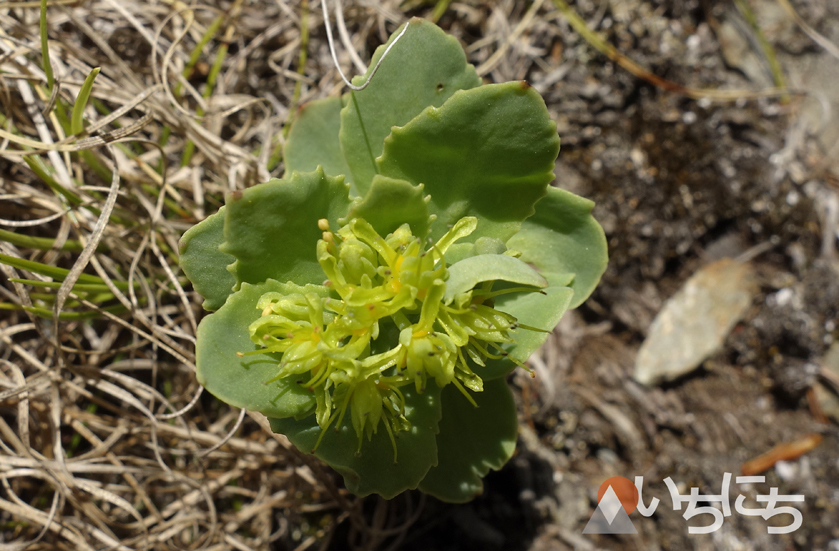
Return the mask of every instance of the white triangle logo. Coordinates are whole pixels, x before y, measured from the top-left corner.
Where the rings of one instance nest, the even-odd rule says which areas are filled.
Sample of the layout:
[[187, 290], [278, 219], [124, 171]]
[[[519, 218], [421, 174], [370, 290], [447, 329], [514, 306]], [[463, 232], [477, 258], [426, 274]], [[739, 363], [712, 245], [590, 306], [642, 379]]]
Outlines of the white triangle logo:
[[610, 484], [583, 531], [584, 534], [637, 534], [637, 531], [631, 521], [615, 491]]
[[604, 494], [598, 505], [610, 525], [619, 511], [623, 507], [620, 500], [611, 485], [610, 485]]

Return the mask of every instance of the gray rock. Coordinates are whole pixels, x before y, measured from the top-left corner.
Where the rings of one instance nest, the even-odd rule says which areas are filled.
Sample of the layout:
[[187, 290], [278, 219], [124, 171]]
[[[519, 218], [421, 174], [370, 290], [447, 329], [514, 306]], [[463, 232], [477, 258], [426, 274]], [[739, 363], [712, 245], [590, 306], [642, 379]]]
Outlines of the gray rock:
[[695, 369], [706, 359], [721, 349], [727, 335], [749, 307], [757, 290], [754, 272], [750, 264], [724, 258], [704, 267], [691, 277], [675, 295], [667, 301], [652, 323], [650, 330], [636, 357], [634, 377], [641, 384], [652, 385], [671, 380], [688, 373]]

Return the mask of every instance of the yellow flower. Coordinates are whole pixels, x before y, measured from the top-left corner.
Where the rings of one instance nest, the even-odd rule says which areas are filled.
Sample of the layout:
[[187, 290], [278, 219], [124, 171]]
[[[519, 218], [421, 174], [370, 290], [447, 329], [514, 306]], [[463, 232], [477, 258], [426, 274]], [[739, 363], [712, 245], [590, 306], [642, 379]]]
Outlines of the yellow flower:
[[[400, 387], [412, 383], [418, 392], [425, 391], [430, 376], [440, 388], [452, 383], [475, 405], [467, 389], [477, 393], [483, 390], [483, 380], [471, 369], [469, 361], [484, 367], [486, 358], [498, 358], [507, 355], [500, 346], [513, 341], [510, 332], [517, 327], [515, 317], [493, 309], [492, 298], [503, 291], [492, 292], [491, 281], [444, 302], [448, 272], [444, 253], [458, 240], [474, 232], [477, 222], [472, 216], [460, 220], [440, 239], [426, 248], [422, 238], [413, 235], [407, 223], [384, 238], [364, 219], [353, 219], [333, 234], [326, 220], [318, 221], [324, 237], [317, 244], [317, 258], [327, 278], [325, 285], [334, 292], [325, 298], [313, 293], [284, 295], [267, 292], [256, 305], [263, 315], [249, 326], [251, 340], [263, 347], [251, 353], [281, 353], [278, 374], [268, 383], [292, 375], [310, 374], [308, 381], [298, 381], [316, 395], [316, 420], [322, 431], [314, 448], [318, 447], [329, 426], [341, 427], [348, 409], [360, 450], [365, 436], [370, 440], [383, 422], [396, 454], [395, 434], [410, 428]], [[398, 330], [398, 342], [385, 352], [379, 339], [385, 329], [389, 335]]]

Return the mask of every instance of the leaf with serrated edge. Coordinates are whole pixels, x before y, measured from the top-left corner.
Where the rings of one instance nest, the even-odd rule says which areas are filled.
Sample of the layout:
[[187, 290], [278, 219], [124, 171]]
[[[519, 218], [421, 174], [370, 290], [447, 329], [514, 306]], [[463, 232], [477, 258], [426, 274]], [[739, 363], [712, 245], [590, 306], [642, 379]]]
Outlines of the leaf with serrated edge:
[[286, 378], [269, 384], [265, 383], [274, 378], [279, 370], [280, 354], [261, 354], [238, 357], [236, 352], [247, 352], [259, 349], [249, 338], [248, 326], [260, 317], [261, 313], [256, 306], [260, 297], [267, 292], [292, 293], [315, 293], [323, 297], [328, 296], [328, 288], [317, 285], [300, 286], [270, 280], [256, 286], [244, 282], [241, 289], [232, 295], [218, 311], [204, 318], [198, 327], [196, 352], [197, 380], [212, 394], [228, 404], [275, 417], [297, 416], [314, 409], [315, 399], [312, 393], [296, 384], [296, 378]]
[[381, 174], [425, 185], [425, 192], [431, 195], [429, 210], [439, 218], [432, 224], [431, 238], [437, 239], [460, 218], [471, 215], [479, 219], [477, 230], [466, 240], [473, 242], [480, 236], [495, 237], [505, 241], [518, 231], [523, 220], [534, 213], [534, 204], [545, 195], [547, 185], [555, 177], [553, 172], [559, 148], [559, 139], [541, 96], [524, 82], [509, 82], [457, 92], [441, 108], [428, 108], [401, 128], [394, 128], [386, 140], [382, 156], [377, 160]]
[[290, 175], [294, 172], [311, 172], [322, 166], [326, 174], [332, 176], [344, 175], [347, 182], [351, 183], [350, 172], [343, 155], [339, 138], [340, 126], [340, 115], [346, 96], [313, 100], [302, 105], [298, 110], [290, 129], [283, 151], [286, 175]]
[[[409, 20], [407, 30], [387, 56], [367, 87], [361, 91], [350, 92], [346, 107], [342, 110], [340, 138], [344, 155], [353, 175], [353, 181], [360, 194], [365, 194], [374, 176], [378, 171], [374, 160], [381, 154], [384, 138], [390, 134], [391, 127], [404, 125], [428, 106], [441, 106], [456, 90], [472, 88], [482, 84], [474, 68], [467, 63], [464, 52], [457, 40], [426, 20], [416, 18]], [[387, 47], [401, 31], [401, 26], [386, 44], [377, 49], [370, 63], [367, 74], [353, 78], [354, 85], [363, 84]]]
[[409, 182], [376, 175], [366, 197], [353, 205], [346, 219], [361, 218], [369, 222], [380, 235], [385, 236], [391, 233], [403, 224], [408, 223], [414, 235], [423, 238], [427, 233], [430, 225], [427, 203], [424, 197], [422, 186], [415, 186]]
[[[315, 454], [343, 476], [347, 489], [355, 495], [364, 496], [375, 493], [389, 500], [407, 489], [415, 489], [437, 461], [436, 437], [441, 416], [440, 389], [434, 385], [429, 385], [424, 393], [418, 394], [412, 386], [401, 388], [406, 400], [406, 416], [412, 424], [411, 429], [399, 433], [397, 439], [398, 463], [394, 464], [393, 448], [382, 421], [371, 441], [364, 438], [360, 456], [355, 455], [358, 445], [358, 440], [347, 413], [343, 426], [336, 432], [329, 428]], [[286, 435], [303, 453], [310, 453], [322, 431], [312, 415], [301, 420], [289, 419], [271, 419], [271, 426], [274, 431]]]
[[536, 204], [536, 214], [524, 221], [520, 232], [507, 241], [508, 247], [522, 252], [521, 260], [533, 265], [542, 275], [575, 274], [571, 286], [574, 291], [574, 296], [569, 306], [572, 310], [585, 301], [597, 285], [606, 268], [608, 260], [606, 239], [602, 228], [591, 215], [594, 202], [558, 188], [550, 187], [547, 196]]
[[225, 267], [235, 260], [232, 256], [220, 251], [219, 247], [223, 241], [224, 215], [224, 206], [219, 211], [189, 229], [182, 237], [179, 244], [180, 256], [180, 265], [188, 279], [192, 282], [194, 289], [204, 298], [203, 307], [207, 310], [214, 311], [221, 307], [232, 292], [237, 280]]
[[442, 395], [442, 406], [445, 414], [440, 422], [440, 432], [437, 437], [438, 464], [430, 470], [419, 486], [420, 490], [444, 501], [458, 503], [465, 503], [483, 492], [482, 478], [492, 469], [497, 471], [509, 460], [515, 451], [518, 427], [515, 402], [505, 379], [497, 379], [485, 383], [483, 392], [470, 394], [478, 405], [476, 409], [452, 384], [444, 389]]
[[449, 267], [449, 277], [446, 283], [444, 302], [448, 304], [459, 294], [469, 291], [481, 283], [494, 280], [502, 281], [540, 288], [547, 285], [546, 280], [534, 270], [519, 259], [501, 254], [482, 254], [466, 258], [454, 264]]
[[333, 227], [348, 213], [350, 203], [348, 188], [342, 177], [330, 178], [320, 169], [310, 173], [294, 173], [289, 180], [273, 180], [239, 192], [228, 194], [226, 207], [224, 233], [225, 241], [221, 247], [222, 251], [235, 257], [236, 261], [229, 268], [239, 282], [259, 283], [269, 278], [301, 284], [321, 284], [326, 278], [316, 258], [316, 246], [323, 233], [318, 226], [318, 219], [328, 219]]

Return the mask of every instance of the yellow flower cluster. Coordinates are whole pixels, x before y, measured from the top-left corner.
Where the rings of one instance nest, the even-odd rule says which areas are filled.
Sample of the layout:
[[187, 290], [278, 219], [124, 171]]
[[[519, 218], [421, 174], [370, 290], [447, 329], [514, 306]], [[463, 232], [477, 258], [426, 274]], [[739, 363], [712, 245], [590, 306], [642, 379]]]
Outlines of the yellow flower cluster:
[[467, 390], [478, 392], [483, 389], [482, 379], [472, 371], [466, 358], [483, 367], [486, 359], [506, 356], [500, 344], [513, 342], [509, 332], [517, 327], [515, 317], [492, 308], [492, 282], [445, 300], [447, 273], [445, 254], [451, 245], [474, 232], [478, 221], [473, 216], [460, 219], [441, 239], [427, 247], [405, 224], [384, 238], [364, 219], [355, 218], [335, 232], [330, 232], [327, 220], [318, 221], [324, 237], [317, 243], [317, 258], [328, 279], [323, 284], [334, 292], [326, 298], [314, 293], [283, 295], [275, 292], [262, 295], [257, 305], [263, 315], [249, 326], [251, 340], [262, 347], [253, 353], [282, 353], [277, 375], [271, 382], [294, 375], [317, 396], [316, 418], [321, 430], [316, 449], [329, 426], [340, 427], [349, 408], [353, 427], [359, 439], [359, 455], [364, 435], [371, 439], [382, 421], [390, 438], [396, 462], [396, 435], [411, 427], [405, 413], [405, 399], [399, 388], [413, 383], [418, 392], [424, 392], [430, 376], [440, 388], [452, 383], [474, 404]]

